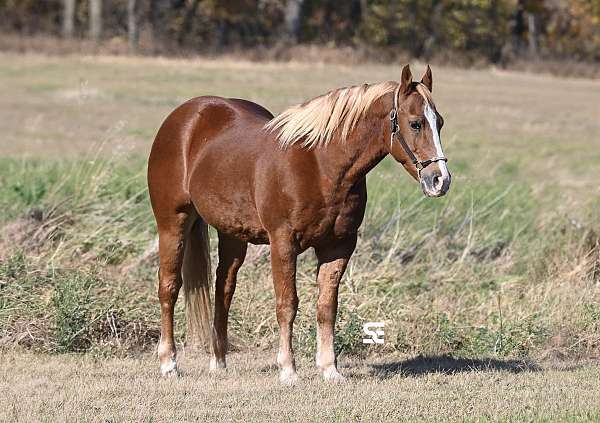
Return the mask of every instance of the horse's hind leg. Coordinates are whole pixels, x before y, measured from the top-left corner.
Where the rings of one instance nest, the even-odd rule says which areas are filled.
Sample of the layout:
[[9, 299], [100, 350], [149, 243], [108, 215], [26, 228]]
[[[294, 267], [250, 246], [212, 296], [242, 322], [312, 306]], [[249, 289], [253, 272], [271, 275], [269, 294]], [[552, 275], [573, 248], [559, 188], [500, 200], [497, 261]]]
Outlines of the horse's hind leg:
[[319, 291], [317, 305], [317, 343], [316, 364], [322, 373], [325, 380], [338, 381], [343, 381], [344, 377], [338, 372], [334, 346], [335, 325], [338, 303], [338, 289], [341, 279], [356, 245], [356, 236], [331, 246], [315, 248], [318, 260], [318, 270], [317, 279]]
[[284, 237], [278, 238], [270, 236], [271, 248], [271, 258], [272, 272], [276, 301], [276, 312], [280, 333], [279, 349], [277, 357], [277, 363], [280, 368], [279, 381], [285, 384], [293, 384], [298, 380], [292, 344], [293, 326], [298, 307], [298, 298], [296, 288], [296, 275], [297, 253], [292, 246], [291, 242]]
[[227, 330], [229, 310], [236, 286], [237, 273], [244, 261], [247, 249], [247, 243], [233, 238], [219, 232], [219, 243], [218, 247], [219, 257], [219, 261], [216, 273], [215, 294], [214, 326], [212, 339], [213, 353], [210, 364], [211, 371], [213, 370], [226, 367], [227, 338]]
[[173, 332], [173, 318], [175, 305], [182, 282], [182, 267], [185, 241], [185, 237], [192, 220], [187, 213], [180, 213], [167, 220], [157, 219], [159, 240], [159, 285], [158, 294], [161, 311], [161, 334], [158, 352], [160, 363], [160, 371], [163, 376], [177, 376], [176, 351]]

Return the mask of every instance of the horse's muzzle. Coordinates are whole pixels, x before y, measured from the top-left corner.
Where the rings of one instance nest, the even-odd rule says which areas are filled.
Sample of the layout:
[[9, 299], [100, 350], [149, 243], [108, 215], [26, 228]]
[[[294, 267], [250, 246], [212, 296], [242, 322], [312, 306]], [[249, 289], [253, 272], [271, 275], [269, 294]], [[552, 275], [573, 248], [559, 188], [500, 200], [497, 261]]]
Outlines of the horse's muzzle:
[[429, 197], [440, 197], [446, 194], [449, 189], [451, 182], [451, 174], [447, 171], [443, 172], [436, 166], [430, 170], [426, 168], [421, 173], [420, 183], [424, 194]]

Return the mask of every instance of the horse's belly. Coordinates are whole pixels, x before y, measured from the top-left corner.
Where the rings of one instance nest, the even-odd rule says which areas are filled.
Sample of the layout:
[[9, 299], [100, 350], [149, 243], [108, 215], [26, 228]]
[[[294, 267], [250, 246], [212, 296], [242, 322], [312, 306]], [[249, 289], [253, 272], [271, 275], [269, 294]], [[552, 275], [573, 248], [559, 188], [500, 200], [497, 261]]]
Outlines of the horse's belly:
[[189, 179], [188, 186], [192, 201], [196, 209], [205, 222], [220, 232], [251, 243], [268, 243], [267, 233], [262, 224], [257, 212], [253, 195], [254, 189], [254, 165], [256, 153], [253, 149], [254, 144], [234, 134], [222, 133], [204, 144], [192, 166]]
[[199, 179], [195, 181], [196, 188], [190, 189], [193, 204], [199, 214], [205, 222], [220, 232], [245, 241], [258, 244], [268, 243], [268, 236], [260, 221], [249, 190], [244, 187], [221, 184], [217, 181]]

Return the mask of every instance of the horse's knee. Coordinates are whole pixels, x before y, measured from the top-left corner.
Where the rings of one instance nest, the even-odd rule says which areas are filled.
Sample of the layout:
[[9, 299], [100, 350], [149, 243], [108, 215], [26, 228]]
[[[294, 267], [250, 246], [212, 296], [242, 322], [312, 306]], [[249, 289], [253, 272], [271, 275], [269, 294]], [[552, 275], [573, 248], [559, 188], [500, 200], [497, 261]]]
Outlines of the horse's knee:
[[283, 312], [295, 312], [299, 304], [299, 300], [297, 295], [287, 295], [277, 299], [277, 303], [276, 305], [277, 309]]
[[298, 309], [299, 301], [297, 295], [293, 295], [285, 298], [278, 299], [276, 307], [276, 312], [278, 321], [287, 323], [294, 320]]

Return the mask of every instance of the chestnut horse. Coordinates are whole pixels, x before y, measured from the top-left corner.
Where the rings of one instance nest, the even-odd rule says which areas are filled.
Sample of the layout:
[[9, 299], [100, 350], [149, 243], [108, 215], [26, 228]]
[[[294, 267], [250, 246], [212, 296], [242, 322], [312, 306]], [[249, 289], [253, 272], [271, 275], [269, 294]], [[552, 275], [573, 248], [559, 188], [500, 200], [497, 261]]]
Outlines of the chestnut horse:
[[[164, 121], [153, 144], [148, 165], [149, 192], [159, 234], [159, 296], [161, 311], [161, 335], [158, 351], [161, 373], [166, 376], [177, 375], [176, 351], [173, 333], [174, 306], [182, 284], [185, 292], [189, 336], [212, 336], [211, 369], [226, 368], [228, 314], [236, 285], [236, 275], [245, 258], [248, 243], [269, 245], [280, 338], [277, 359], [282, 383], [295, 383], [297, 376], [292, 346], [292, 329], [298, 305], [295, 280], [297, 256], [312, 246], [318, 259], [317, 343], [316, 364], [326, 380], [344, 380], [338, 371], [334, 349], [334, 331], [338, 302], [338, 286], [357, 242], [357, 231], [362, 222], [367, 200], [366, 176], [389, 152], [419, 182], [425, 195], [432, 197], [444, 195], [449, 188], [450, 178], [439, 137], [443, 121], [431, 99], [432, 75], [429, 66], [420, 82], [413, 82], [410, 67], [404, 66], [400, 83], [389, 82], [338, 89], [287, 110], [277, 117], [261, 106], [246, 100], [199, 96], [179, 106]], [[218, 231], [218, 266], [216, 272], [213, 326], [209, 322], [209, 294], [210, 266], [207, 224]]]

